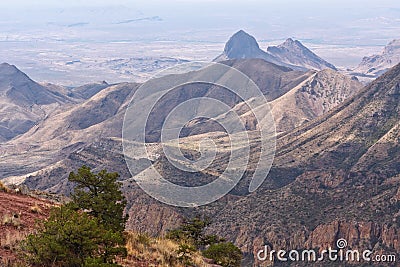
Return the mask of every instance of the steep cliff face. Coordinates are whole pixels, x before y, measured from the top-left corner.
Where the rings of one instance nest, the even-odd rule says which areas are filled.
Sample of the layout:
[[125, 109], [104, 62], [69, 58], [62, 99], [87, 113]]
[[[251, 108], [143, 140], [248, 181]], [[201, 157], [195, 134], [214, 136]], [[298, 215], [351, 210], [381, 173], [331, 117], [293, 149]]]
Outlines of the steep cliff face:
[[[337, 177], [333, 174], [328, 175], [321, 171], [313, 173], [305, 173], [294, 182], [286, 187], [275, 190], [264, 190], [223, 207], [221, 212], [216, 212], [215, 219], [209, 230], [212, 233], [224, 233], [224, 237], [234, 241], [245, 252], [248, 266], [267, 266], [265, 261], [257, 261], [257, 252], [267, 245], [270, 250], [294, 250], [314, 249], [318, 252], [330, 248], [336, 248], [336, 244], [339, 239], [345, 239], [348, 244], [347, 249], [372, 250], [374, 254], [393, 254], [398, 256], [399, 246], [399, 206], [397, 202], [399, 182], [375, 186], [360, 185], [351, 187], [345, 186], [347, 175]], [[279, 261], [275, 261], [276, 266], [280, 266]], [[303, 266], [315, 266], [307, 263]]]

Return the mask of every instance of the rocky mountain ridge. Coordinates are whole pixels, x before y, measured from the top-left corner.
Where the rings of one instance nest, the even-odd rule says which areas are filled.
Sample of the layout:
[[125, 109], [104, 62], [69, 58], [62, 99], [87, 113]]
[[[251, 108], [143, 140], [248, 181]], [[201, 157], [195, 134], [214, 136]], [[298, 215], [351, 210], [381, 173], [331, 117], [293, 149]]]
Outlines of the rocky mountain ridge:
[[297, 70], [316, 70], [331, 69], [336, 70], [335, 66], [322, 59], [298, 41], [289, 38], [283, 43], [277, 46], [269, 46], [266, 52], [260, 48], [255, 38], [242, 30], [240, 30], [231, 37], [225, 46], [224, 52], [213, 61], [218, 61], [218, 62], [231, 59], [244, 59], [259, 58], [278, 65], [288, 67]]
[[320, 70], [328, 69], [337, 70], [335, 66], [329, 63], [318, 56], [306, 47], [299, 41], [289, 38], [284, 42], [277, 46], [271, 46], [267, 48], [267, 52], [273, 55], [277, 58], [282, 62], [298, 66], [302, 66], [307, 69]]

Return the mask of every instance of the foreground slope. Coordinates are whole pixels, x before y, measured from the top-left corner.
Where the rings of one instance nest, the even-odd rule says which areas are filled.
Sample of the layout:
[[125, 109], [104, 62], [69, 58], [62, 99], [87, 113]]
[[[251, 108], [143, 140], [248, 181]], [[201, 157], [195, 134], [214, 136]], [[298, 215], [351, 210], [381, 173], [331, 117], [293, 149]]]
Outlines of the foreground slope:
[[7, 189], [8, 193], [0, 188], [0, 248], [0, 266], [7, 266], [8, 262], [15, 260], [17, 256], [18, 242], [22, 240], [30, 233], [34, 231], [37, 221], [47, 218], [50, 209], [55, 203], [46, 200], [21, 194]]

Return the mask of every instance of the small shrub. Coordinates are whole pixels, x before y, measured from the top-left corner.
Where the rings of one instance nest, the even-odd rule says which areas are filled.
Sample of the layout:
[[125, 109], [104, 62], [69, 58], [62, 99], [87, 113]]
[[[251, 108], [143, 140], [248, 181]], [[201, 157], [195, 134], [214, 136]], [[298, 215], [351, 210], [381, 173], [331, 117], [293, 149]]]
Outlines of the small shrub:
[[213, 259], [216, 263], [224, 267], [240, 267], [241, 261], [243, 257], [242, 253], [239, 248], [234, 245], [233, 243], [229, 242], [223, 242], [225, 243], [221, 243], [210, 245], [210, 247], [203, 252], [203, 255], [207, 258]]
[[207, 220], [202, 220], [198, 218], [194, 218], [185, 222], [179, 227], [168, 232], [166, 237], [173, 240], [180, 242], [192, 243], [197, 249], [201, 249], [208, 245], [224, 241], [218, 237], [214, 235], [205, 235], [204, 230], [211, 223]]
[[193, 246], [189, 244], [180, 244], [178, 249], [177, 251], [178, 257], [183, 263], [187, 264], [191, 264], [191, 261], [192, 255], [195, 251], [196, 253], [196, 248]]
[[8, 187], [6, 186], [0, 181], [0, 192], [9, 192], [10, 191]]
[[[49, 219], [43, 223], [37, 233], [29, 235], [23, 243], [21, 247], [27, 261], [34, 266], [86, 266], [87, 263], [91, 266], [119, 266], [114, 263], [115, 256], [125, 255], [125, 248], [115, 245], [122, 243], [122, 236], [107, 229], [96, 219], [85, 213], [72, 210], [62, 205], [60, 208], [53, 208], [50, 215]], [[97, 264], [100, 260], [103, 264], [101, 265]]]

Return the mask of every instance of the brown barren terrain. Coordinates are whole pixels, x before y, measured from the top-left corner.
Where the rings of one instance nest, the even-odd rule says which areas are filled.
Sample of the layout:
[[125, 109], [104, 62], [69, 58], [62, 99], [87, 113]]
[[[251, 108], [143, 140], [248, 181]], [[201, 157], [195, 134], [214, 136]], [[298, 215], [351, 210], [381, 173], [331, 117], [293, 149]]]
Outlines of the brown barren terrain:
[[44, 220], [49, 214], [49, 210], [55, 204], [47, 200], [44, 200], [30, 196], [24, 195], [14, 191], [10, 190], [10, 192], [0, 192], [0, 266], [14, 260], [17, 255], [18, 242], [25, 238], [30, 233], [34, 230], [37, 221]]

